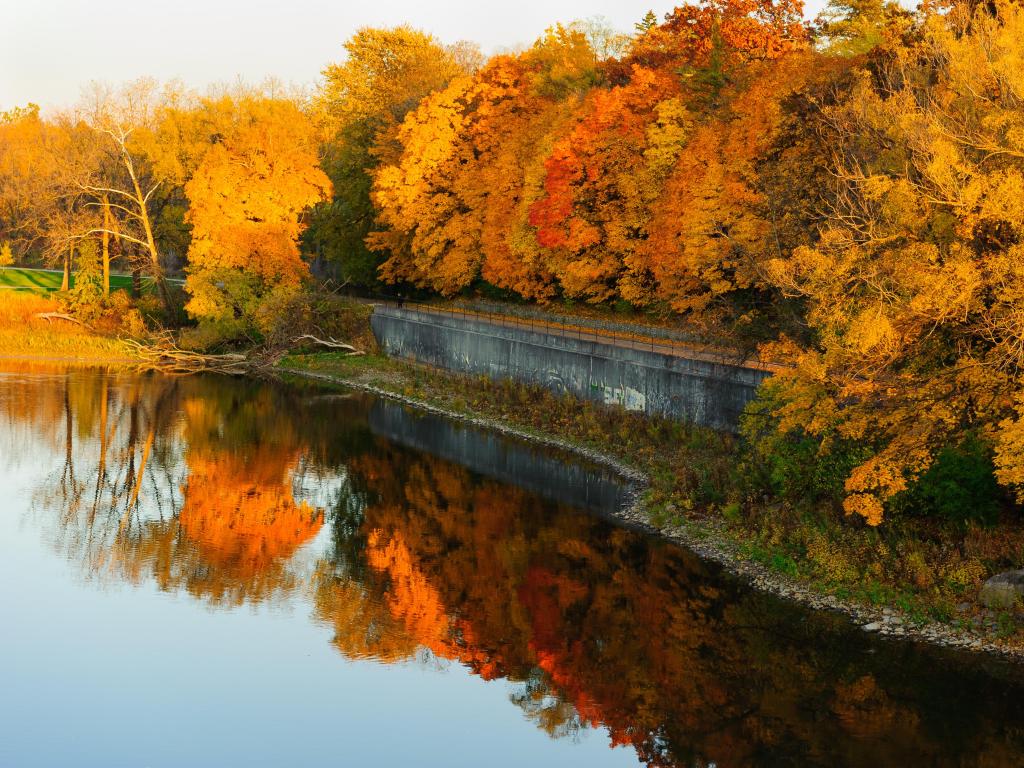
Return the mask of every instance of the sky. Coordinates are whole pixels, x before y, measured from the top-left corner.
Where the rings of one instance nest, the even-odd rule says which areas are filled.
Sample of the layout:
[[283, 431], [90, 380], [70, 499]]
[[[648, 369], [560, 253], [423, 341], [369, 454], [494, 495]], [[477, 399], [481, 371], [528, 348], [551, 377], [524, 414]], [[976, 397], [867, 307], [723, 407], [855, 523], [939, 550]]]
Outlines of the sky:
[[[34, 101], [46, 110], [73, 105], [89, 81], [122, 82], [145, 76], [161, 80], [178, 79], [200, 90], [211, 84], [242, 80], [257, 83], [272, 76], [288, 84], [313, 85], [326, 64], [342, 60], [342, 43], [360, 27], [408, 24], [432, 33], [443, 42], [472, 39], [487, 53], [533, 42], [550, 24], [603, 15], [617, 30], [628, 31], [650, 9], [661, 17], [676, 4], [670, 0], [521, 0], [499, 2], [440, 0], [332, 0], [102, 0], [0, 0], [0, 110]], [[808, 16], [815, 14], [824, 0], [808, 0]]]

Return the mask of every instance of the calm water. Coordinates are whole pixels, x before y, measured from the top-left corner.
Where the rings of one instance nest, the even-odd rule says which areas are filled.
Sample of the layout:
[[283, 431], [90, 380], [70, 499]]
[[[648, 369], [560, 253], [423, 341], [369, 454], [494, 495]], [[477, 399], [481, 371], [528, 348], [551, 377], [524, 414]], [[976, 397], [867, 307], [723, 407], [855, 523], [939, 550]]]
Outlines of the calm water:
[[360, 395], [314, 388], [206, 377], [178, 378], [8, 366], [0, 369], [0, 765], [5, 766], [831, 766], [1012, 766], [1024, 764], [1024, 684], [1015, 668], [872, 638], [833, 617], [816, 616], [753, 592], [677, 548], [612, 523], [607, 516], [623, 495], [612, 477], [562, 457]]

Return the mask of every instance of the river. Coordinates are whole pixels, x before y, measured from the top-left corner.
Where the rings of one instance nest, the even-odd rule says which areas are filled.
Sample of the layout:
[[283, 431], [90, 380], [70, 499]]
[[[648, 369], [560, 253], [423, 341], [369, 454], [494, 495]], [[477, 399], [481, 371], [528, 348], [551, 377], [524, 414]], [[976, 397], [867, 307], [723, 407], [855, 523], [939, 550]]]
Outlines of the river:
[[866, 635], [839, 616], [814, 613], [758, 592], [677, 546], [614, 521], [626, 492], [608, 469], [344, 388], [208, 376], [181, 377], [7, 363], [0, 372], [0, 766], [636, 766], [1012, 766], [1024, 764], [1024, 677], [1015, 664]]

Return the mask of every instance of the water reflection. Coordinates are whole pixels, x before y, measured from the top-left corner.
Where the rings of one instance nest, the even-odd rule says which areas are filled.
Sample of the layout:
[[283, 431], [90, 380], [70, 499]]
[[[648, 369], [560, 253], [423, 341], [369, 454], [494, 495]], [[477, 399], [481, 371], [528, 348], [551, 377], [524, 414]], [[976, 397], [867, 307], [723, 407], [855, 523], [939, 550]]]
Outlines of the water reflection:
[[630, 746], [642, 762], [652, 766], [813, 765], [1017, 765], [1024, 754], [1023, 685], [1010, 668], [954, 660], [911, 645], [881, 644], [829, 617], [817, 617], [748, 591], [680, 550], [576, 508], [606, 509], [621, 500], [621, 489], [594, 467], [565, 468], [557, 456], [468, 428], [421, 417], [386, 401], [301, 386], [200, 377], [183, 378], [27, 369], [0, 374], [0, 449], [6, 462], [37, 454], [54, 469], [34, 493], [35, 520], [87, 578], [101, 583], [150, 583], [218, 607], [309, 599], [314, 620], [331, 629], [333, 646], [348, 660], [462, 665], [484, 680], [503, 679], [513, 682], [512, 704], [553, 738], [571, 738], [587, 728], [604, 728], [613, 744]]

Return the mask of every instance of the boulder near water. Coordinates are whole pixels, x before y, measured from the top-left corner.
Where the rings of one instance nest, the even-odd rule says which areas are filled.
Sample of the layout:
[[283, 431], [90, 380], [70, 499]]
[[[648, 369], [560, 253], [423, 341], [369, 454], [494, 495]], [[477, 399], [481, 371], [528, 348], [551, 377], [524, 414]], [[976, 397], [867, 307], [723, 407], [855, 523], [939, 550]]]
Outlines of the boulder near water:
[[981, 603], [991, 608], [998, 608], [1011, 609], [1019, 602], [1024, 602], [1024, 569], [1003, 572], [993, 576], [985, 582], [980, 591], [979, 596]]

